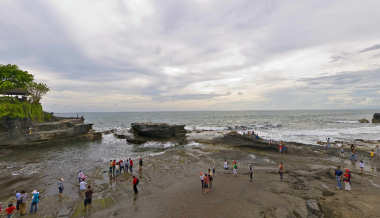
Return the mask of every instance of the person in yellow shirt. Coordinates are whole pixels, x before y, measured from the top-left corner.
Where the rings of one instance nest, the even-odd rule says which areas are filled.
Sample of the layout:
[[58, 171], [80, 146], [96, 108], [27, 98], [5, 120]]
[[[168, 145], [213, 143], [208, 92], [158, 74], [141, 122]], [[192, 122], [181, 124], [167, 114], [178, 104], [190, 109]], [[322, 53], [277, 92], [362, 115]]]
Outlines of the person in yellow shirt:
[[370, 153], [370, 159], [371, 161], [374, 157], [374, 153], [373, 149]]

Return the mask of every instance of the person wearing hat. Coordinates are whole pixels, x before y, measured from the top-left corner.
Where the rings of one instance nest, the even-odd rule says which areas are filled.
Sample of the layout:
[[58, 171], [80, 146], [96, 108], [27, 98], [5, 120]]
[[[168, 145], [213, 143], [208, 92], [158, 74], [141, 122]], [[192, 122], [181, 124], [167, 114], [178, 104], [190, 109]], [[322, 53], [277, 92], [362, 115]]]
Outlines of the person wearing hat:
[[39, 202], [39, 192], [36, 190], [35, 189], [32, 193], [32, 201], [30, 211], [31, 214], [38, 212], [37, 211], [38, 206], [37, 206]]

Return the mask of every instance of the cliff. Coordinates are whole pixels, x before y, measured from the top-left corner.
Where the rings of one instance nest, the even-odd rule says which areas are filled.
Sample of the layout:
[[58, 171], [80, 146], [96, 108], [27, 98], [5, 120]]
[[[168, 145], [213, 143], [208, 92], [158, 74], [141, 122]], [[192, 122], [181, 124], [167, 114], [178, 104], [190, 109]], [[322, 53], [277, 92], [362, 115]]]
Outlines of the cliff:
[[92, 140], [101, 139], [101, 134], [97, 133], [92, 130], [92, 124], [85, 124], [83, 119], [76, 119], [72, 118], [64, 119], [55, 118], [59, 121], [51, 122], [34, 122], [29, 119], [18, 119], [4, 118], [0, 120], [0, 146], [15, 145], [25, 145], [42, 144], [50, 142], [57, 141], [79, 139], [83, 139]]

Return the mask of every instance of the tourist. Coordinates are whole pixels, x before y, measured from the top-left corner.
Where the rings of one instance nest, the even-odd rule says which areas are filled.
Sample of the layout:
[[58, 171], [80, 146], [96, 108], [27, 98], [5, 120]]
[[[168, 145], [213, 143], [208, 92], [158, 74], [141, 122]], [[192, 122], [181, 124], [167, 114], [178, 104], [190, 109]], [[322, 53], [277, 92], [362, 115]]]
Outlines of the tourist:
[[12, 203], [9, 203], [7, 209], [6, 207], [5, 211], [7, 215], [7, 218], [10, 218], [14, 215], [16, 208]]
[[346, 169], [346, 171], [345, 171], [343, 180], [345, 185], [345, 190], [350, 191], [351, 191], [351, 174], [349, 170], [350, 169]]
[[30, 214], [36, 213], [38, 208], [39, 198], [39, 192], [36, 191], [38, 190], [34, 190], [32, 193], [32, 201], [30, 209]]
[[115, 167], [116, 171], [116, 175], [117, 177], [120, 173], [120, 166], [118, 161], [115, 166], [117, 167]]
[[129, 167], [129, 158], [127, 158], [127, 160], [125, 162], [125, 172], [128, 173]]
[[253, 180], [253, 167], [251, 164], [249, 167], [249, 174], [250, 182], [254, 181]]
[[90, 185], [89, 185], [85, 193], [84, 208], [85, 206], [86, 213], [89, 206], [90, 207], [91, 207], [92, 199], [93, 190], [92, 190]]
[[112, 175], [113, 169], [113, 162], [114, 161], [110, 160], [109, 165], [109, 174]]
[[130, 170], [131, 175], [133, 172], [133, 161], [131, 158], [130, 160], [129, 166]]
[[78, 182], [80, 183], [81, 182], [83, 177], [84, 177], [84, 174], [81, 169], [78, 174]]
[[343, 145], [342, 144], [340, 152], [341, 158], [344, 158], [344, 153], [345, 153]]
[[24, 191], [21, 192], [21, 196], [20, 211], [20, 215], [22, 216], [26, 214], [26, 207], [27, 193]]
[[61, 199], [63, 192], [64, 188], [63, 181], [64, 183], [64, 179], [62, 178], [60, 178], [58, 182], [58, 186], [59, 196]]
[[279, 147], [279, 153], [283, 153], [283, 144], [284, 143], [280, 142]]
[[20, 192], [16, 191], [16, 206], [17, 212], [19, 210], [21, 202], [21, 196], [22, 196]]
[[226, 159], [224, 162], [224, 169], [227, 170], [228, 170], [228, 163]]
[[238, 171], [237, 173], [237, 171], [238, 169], [236, 161], [235, 160], [233, 167], [233, 172], [234, 176], [237, 176]]
[[282, 183], [283, 179], [284, 169], [283, 163], [281, 160], [279, 167], [280, 180]]
[[124, 165], [124, 161], [121, 159], [119, 162], [120, 170], [120, 174], [121, 174], [123, 170], [125, 173]]
[[138, 194], [138, 191], [137, 186], [139, 183], [139, 179], [135, 176], [133, 176], [133, 181], [132, 181], [134, 193], [137, 194]]
[[359, 163], [361, 175], [363, 175], [364, 165], [364, 164], [363, 160], [360, 160], [360, 163]]
[[85, 181], [81, 181], [80, 184], [80, 191], [85, 191], [87, 186], [87, 183]]
[[115, 176], [116, 162], [116, 160], [113, 160], [112, 165], [112, 175]]
[[202, 172], [200, 172], [201, 188], [202, 192], [204, 191], [204, 176]]
[[375, 155], [375, 153], [373, 149], [370, 153], [370, 160], [373, 160]]
[[143, 162], [142, 158], [140, 156], [139, 161], [139, 170], [142, 170]]
[[209, 178], [207, 174], [205, 174], [204, 177], [204, 192], [207, 193], [208, 192], [209, 182]]
[[337, 169], [335, 169], [335, 174], [337, 182], [337, 186], [339, 190], [340, 189], [341, 191], [342, 187], [341, 180], [342, 180], [342, 176], [343, 172], [342, 173], [341, 168], [339, 165]]
[[326, 149], [327, 151], [330, 147], [330, 138], [327, 138]]
[[214, 166], [212, 170], [213, 176], [215, 176], [215, 173], [216, 171]]
[[209, 174], [208, 172], [209, 180], [209, 188], [211, 189], [212, 188], [213, 180], [213, 174], [211, 170], [209, 168], [208, 170]]

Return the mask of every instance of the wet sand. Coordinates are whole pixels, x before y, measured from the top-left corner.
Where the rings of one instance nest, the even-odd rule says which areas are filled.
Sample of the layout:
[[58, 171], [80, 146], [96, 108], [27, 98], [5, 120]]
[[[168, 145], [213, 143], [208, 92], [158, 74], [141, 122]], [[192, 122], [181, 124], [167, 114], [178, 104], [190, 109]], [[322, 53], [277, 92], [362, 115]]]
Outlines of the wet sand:
[[[135, 165], [135, 173], [140, 177], [139, 192], [138, 196], [133, 194], [131, 177], [129, 174], [118, 176], [115, 181], [108, 176], [106, 162], [104, 168], [96, 167], [89, 171], [89, 182], [94, 188], [93, 203], [90, 213], [84, 213], [82, 200], [77, 190], [76, 177], [66, 179], [64, 197], [61, 201], [54, 190], [56, 181], [52, 181], [44, 187], [38, 184], [43, 178], [35, 176], [25, 178], [22, 183], [16, 181], [11, 177], [2, 177], [1, 184], [6, 193], [15, 188], [23, 186], [29, 190], [30, 186], [39, 188], [42, 192], [42, 197], [37, 217], [314, 217], [370, 217], [380, 217], [380, 207], [377, 206], [380, 199], [380, 180], [379, 176], [359, 175], [359, 169], [348, 161], [341, 160], [322, 151], [318, 152], [307, 149], [298, 150], [285, 155], [274, 152], [267, 152], [246, 148], [232, 148], [215, 145], [206, 145], [199, 148], [181, 147], [167, 150], [164, 154], [145, 158], [143, 168], [139, 173], [136, 160]], [[351, 192], [336, 190], [336, 185], [333, 168], [341, 164], [353, 170]], [[199, 173], [213, 167], [217, 168], [212, 190], [206, 194], [201, 192]], [[239, 174], [236, 178], [230, 170], [223, 170], [223, 163], [226, 158], [231, 164], [231, 160], [238, 160]], [[284, 161], [285, 172], [284, 181], [281, 183], [277, 170], [279, 161]], [[311, 209], [307, 207], [307, 200], [314, 200], [318, 203], [320, 211], [313, 214]], [[254, 182], [250, 183], [248, 177], [248, 166], [253, 162], [255, 170]], [[1, 196], [2, 202], [8, 201], [13, 197], [6, 194]]]

